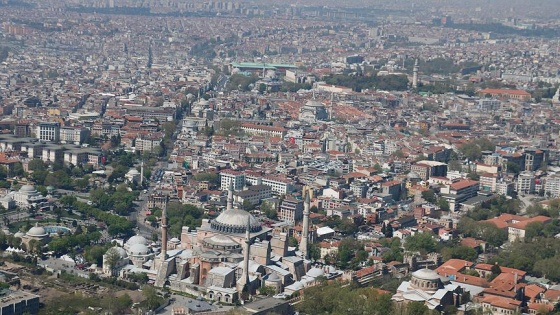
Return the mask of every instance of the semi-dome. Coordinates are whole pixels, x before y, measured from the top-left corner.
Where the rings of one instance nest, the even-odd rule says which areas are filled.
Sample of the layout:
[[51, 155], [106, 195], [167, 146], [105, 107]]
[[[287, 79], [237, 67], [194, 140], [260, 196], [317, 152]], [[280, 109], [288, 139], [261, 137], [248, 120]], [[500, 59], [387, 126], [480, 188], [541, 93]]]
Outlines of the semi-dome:
[[412, 273], [412, 277], [424, 280], [435, 281], [440, 280], [440, 276], [434, 271], [429, 269], [421, 269]]
[[149, 248], [146, 245], [138, 243], [131, 246], [130, 245], [129, 251], [131, 255], [146, 255], [150, 252]]
[[26, 235], [22, 232], [20, 231], [19, 231], [15, 233], [14, 236], [14, 237], [19, 238], [21, 238]]
[[322, 269], [314, 267], [309, 270], [306, 275], [311, 277], [316, 278], [322, 276], [324, 276], [325, 272]]
[[247, 226], [248, 220], [250, 227], [250, 232], [253, 233], [261, 231], [262, 227], [258, 221], [248, 212], [243, 210], [235, 209], [227, 210], [221, 213], [216, 219], [211, 222], [211, 226], [213, 229], [223, 233], [245, 233]]
[[294, 282], [291, 286], [294, 291], [300, 290], [304, 288], [304, 286], [301, 281], [298, 281]]
[[132, 246], [136, 244], [148, 245], [148, 241], [143, 236], [139, 235], [134, 235], [136, 236], [132, 236], [126, 243], [128, 246]]
[[133, 168], [134, 169], [130, 169], [127, 174], [132, 175], [139, 175], [140, 173], [137, 169]]
[[231, 239], [231, 238], [224, 235], [220, 235], [218, 234], [204, 240], [207, 243], [211, 245], [220, 246], [233, 247], [237, 247], [240, 245]]
[[24, 193], [32, 193], [36, 191], [35, 187], [32, 185], [24, 185], [20, 188], [19, 192]]
[[127, 257], [127, 253], [126, 252], [123, 248], [116, 246], [111, 248], [107, 251], [107, 254], [111, 253], [109, 252], [114, 252], [118, 253], [120, 259], [123, 259]]
[[270, 274], [267, 280], [268, 281], [275, 281], [273, 282], [279, 281], [281, 280], [277, 274], [273, 273], [271, 274]]
[[44, 228], [37, 225], [33, 227], [29, 229], [29, 230], [27, 233], [28, 236], [33, 237], [46, 237], [47, 235], [47, 233], [45, 229]]

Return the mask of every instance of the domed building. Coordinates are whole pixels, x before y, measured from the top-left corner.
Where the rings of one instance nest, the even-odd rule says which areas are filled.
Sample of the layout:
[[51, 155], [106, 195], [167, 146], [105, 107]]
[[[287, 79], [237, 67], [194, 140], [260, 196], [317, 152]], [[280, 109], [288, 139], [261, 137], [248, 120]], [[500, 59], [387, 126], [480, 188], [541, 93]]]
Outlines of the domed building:
[[22, 240], [23, 244], [24, 242], [27, 246], [31, 240], [35, 240], [40, 242], [43, 244], [47, 243], [51, 238], [49, 233], [48, 233], [46, 229], [40, 226], [36, 222], [35, 226], [31, 227], [26, 233], [19, 232], [15, 233], [14, 237], [18, 237]]
[[34, 239], [40, 241], [46, 240], [49, 236], [49, 235], [44, 228], [36, 224], [36, 225], [29, 229], [29, 230], [26, 234], [27, 238]]
[[141, 174], [137, 169], [133, 168], [132, 168], [125, 174], [125, 178], [127, 182], [131, 183], [135, 182], [140, 184]]
[[16, 203], [14, 200], [12, 195], [10, 194], [9, 194], [1, 198], [0, 199], [0, 204], [7, 210], [11, 210], [15, 208], [16, 207]]
[[47, 200], [41, 193], [37, 191], [33, 185], [23, 185], [17, 192], [13, 192], [10, 194], [13, 199], [18, 207], [26, 209], [32, 207], [30, 206], [38, 207], [42, 206]]
[[304, 121], [309, 123], [313, 123], [318, 121], [327, 120], [329, 117], [328, 113], [325, 107], [322, 103], [312, 99], [307, 102], [300, 110], [299, 119], [300, 121]]
[[419, 269], [411, 274], [411, 280], [402, 282], [392, 299], [398, 303], [423, 302], [431, 310], [435, 309], [440, 311], [449, 305], [459, 306], [462, 302], [461, 297], [464, 291], [463, 288], [456, 284], [451, 284], [448, 278], [439, 276], [434, 270], [426, 269]]
[[149, 247], [149, 243], [147, 239], [140, 235], [133, 236], [125, 243], [123, 247], [126, 252], [128, 257], [134, 266], [138, 268], [142, 268], [145, 263], [154, 258], [155, 255]]
[[[119, 270], [125, 266], [128, 265], [129, 261], [127, 253], [123, 248], [116, 246], [108, 249], [106, 253], [103, 256], [103, 264], [102, 268], [104, 275], [114, 275], [118, 274]], [[115, 264], [112, 267], [111, 264]]]
[[[141, 269], [147, 272], [151, 265], [150, 264], [156, 255], [149, 246], [149, 244], [145, 237], [138, 235], [134, 235], [121, 247], [116, 247], [110, 248], [104, 256], [103, 273], [109, 275], [117, 273], [124, 267], [129, 266], [131, 267], [128, 269]], [[106, 260], [107, 256], [114, 253], [108, 251], [116, 251], [119, 257], [119, 261], [113, 270], [106, 265]]]

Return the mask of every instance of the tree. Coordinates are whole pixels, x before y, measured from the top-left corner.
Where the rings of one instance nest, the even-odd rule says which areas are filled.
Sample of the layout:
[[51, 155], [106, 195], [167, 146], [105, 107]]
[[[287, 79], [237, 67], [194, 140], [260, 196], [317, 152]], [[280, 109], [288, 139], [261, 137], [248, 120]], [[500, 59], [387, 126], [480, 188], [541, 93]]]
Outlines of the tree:
[[425, 232], [423, 233], [418, 233], [413, 236], [407, 238], [404, 245], [406, 250], [411, 251], [419, 251], [423, 253], [428, 253], [436, 251], [437, 243], [434, 238], [434, 234], [430, 232]]
[[294, 237], [290, 236], [288, 240], [288, 245], [291, 247], [298, 247], [298, 240]]
[[72, 195], [65, 195], [59, 199], [59, 202], [66, 207], [70, 207], [74, 205], [77, 201], [77, 197]]
[[28, 169], [32, 171], [42, 171], [46, 170], [46, 166], [44, 162], [40, 159], [32, 159], [28, 164]]
[[276, 220], [277, 218], [277, 211], [268, 203], [269, 202], [263, 201], [260, 206], [260, 211], [268, 218], [272, 220]]
[[321, 254], [320, 249], [316, 244], [309, 244], [309, 249], [308, 247], [309, 252], [309, 256], [312, 260], [313, 261], [317, 261], [321, 258]]
[[406, 314], [409, 315], [424, 315], [428, 313], [429, 311], [428, 307], [422, 302], [418, 302], [414, 301], [415, 302], [411, 302], [406, 305]]
[[423, 191], [421, 194], [423, 199], [430, 203], [434, 204], [437, 200], [437, 198], [435, 194], [434, 190], [430, 189], [429, 190]]
[[86, 249], [84, 253], [84, 257], [88, 263], [92, 264], [96, 264], [99, 266], [101, 266], [103, 262], [103, 256], [107, 250], [105, 246], [99, 245], [95, 245], [87, 248]]
[[143, 295], [145, 299], [142, 303], [142, 305], [146, 307], [149, 310], [153, 310], [159, 307], [163, 302], [163, 298], [157, 295], [157, 293], [156, 289], [151, 286], [144, 286], [142, 290]]
[[276, 292], [275, 288], [274, 288], [270, 286], [263, 286], [259, 288], [259, 294], [262, 295], [267, 296], [271, 296], [275, 294]]
[[440, 198], [438, 201], [438, 205], [442, 211], [448, 211], [450, 210], [450, 206], [448, 201], [444, 198]]
[[107, 263], [112, 275], [114, 275], [115, 271], [115, 269], [120, 259], [120, 255], [118, 250], [114, 247], [108, 250], [105, 255], [105, 263]]
[[535, 238], [543, 235], [544, 227], [544, 223], [540, 222], [532, 222], [528, 224], [527, 224], [525, 228], [525, 241], [531, 242], [529, 241], [531, 241]]
[[465, 246], [454, 246], [452, 247], [446, 247], [442, 249], [442, 257], [444, 261], [454, 258], [459, 259], [470, 261], [474, 261], [478, 258], [478, 254], [475, 249]]

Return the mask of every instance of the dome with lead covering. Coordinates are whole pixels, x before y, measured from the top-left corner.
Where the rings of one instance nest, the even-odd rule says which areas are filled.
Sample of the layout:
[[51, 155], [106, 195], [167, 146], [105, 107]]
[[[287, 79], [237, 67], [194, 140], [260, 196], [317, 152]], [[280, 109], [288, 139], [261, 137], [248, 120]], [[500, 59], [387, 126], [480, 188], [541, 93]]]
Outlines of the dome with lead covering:
[[19, 192], [22, 193], [34, 193], [36, 190], [34, 186], [32, 185], [24, 185], [20, 188]]
[[33, 227], [29, 229], [29, 230], [26, 234], [31, 237], [46, 237], [47, 235], [47, 233], [45, 229], [44, 228], [37, 225]]
[[150, 251], [150, 250], [146, 245], [142, 244], [135, 244], [131, 246], [130, 245], [129, 251], [131, 255], [148, 255]]
[[136, 244], [148, 245], [148, 241], [143, 236], [139, 235], [134, 235], [136, 236], [132, 236], [126, 243], [128, 246], [132, 246]]
[[413, 277], [424, 280], [429, 280], [433, 281], [440, 280], [440, 276], [434, 271], [429, 269], [421, 269], [412, 273], [412, 277]]
[[238, 234], [245, 233], [247, 228], [247, 224], [249, 221], [250, 231], [251, 233], [255, 233], [261, 231], [262, 227], [256, 218], [255, 218], [248, 212], [243, 210], [235, 209], [227, 210], [221, 213], [216, 219], [211, 222], [211, 227], [215, 230], [224, 233], [229, 233]]

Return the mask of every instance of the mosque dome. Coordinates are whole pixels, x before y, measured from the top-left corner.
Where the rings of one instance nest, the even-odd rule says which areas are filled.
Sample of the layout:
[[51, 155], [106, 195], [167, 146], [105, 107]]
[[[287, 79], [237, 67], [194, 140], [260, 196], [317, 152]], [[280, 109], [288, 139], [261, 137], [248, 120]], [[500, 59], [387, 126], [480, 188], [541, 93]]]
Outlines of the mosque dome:
[[129, 247], [129, 251], [131, 255], [146, 255], [150, 252], [149, 248], [146, 245], [138, 243]]
[[125, 243], [130, 247], [134, 245], [139, 244], [146, 246], [148, 244], [147, 239], [140, 235], [134, 235], [136, 236], [133, 236]]
[[139, 175], [140, 173], [137, 169], [133, 168], [129, 170], [127, 174], [130, 175]]
[[123, 259], [127, 257], [127, 253], [126, 252], [123, 248], [116, 246], [111, 248], [107, 251], [107, 255], [110, 251], [116, 251], [118, 254], [120, 259]]
[[435, 291], [442, 286], [442, 282], [440, 277], [435, 271], [428, 269], [421, 269], [412, 273], [412, 277], [411, 278], [410, 283], [412, 287], [426, 291]]
[[296, 291], [300, 290], [304, 288], [304, 285], [299, 281], [294, 282], [291, 286], [292, 286], [294, 291]]
[[34, 193], [36, 190], [34, 186], [32, 185], [24, 185], [20, 188], [19, 192], [22, 193]]
[[238, 234], [246, 232], [247, 222], [249, 221], [250, 228], [250, 232], [253, 233], [261, 231], [262, 227], [258, 221], [248, 212], [244, 210], [233, 209], [231, 210], [227, 210], [221, 213], [216, 219], [211, 222], [211, 227], [215, 230], [224, 233], [236, 233]]
[[47, 233], [45, 229], [44, 228], [37, 225], [33, 227], [29, 229], [29, 230], [26, 234], [31, 237], [46, 237], [47, 235]]
[[412, 273], [412, 277], [419, 279], [425, 280], [436, 281], [440, 280], [440, 276], [434, 271], [429, 269], [421, 269]]
[[274, 282], [282, 280], [278, 277], [278, 275], [274, 273], [273, 273], [271, 274], [270, 274], [267, 280], [268, 281]]
[[322, 276], [324, 276], [325, 272], [322, 269], [314, 267], [309, 270], [306, 275], [311, 277], [316, 278]]
[[216, 246], [231, 247], [239, 247], [239, 244], [234, 241], [229, 237], [224, 235], [220, 235], [218, 234], [204, 240], [207, 244]]

